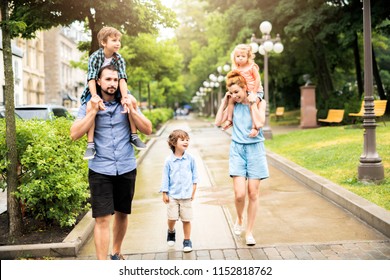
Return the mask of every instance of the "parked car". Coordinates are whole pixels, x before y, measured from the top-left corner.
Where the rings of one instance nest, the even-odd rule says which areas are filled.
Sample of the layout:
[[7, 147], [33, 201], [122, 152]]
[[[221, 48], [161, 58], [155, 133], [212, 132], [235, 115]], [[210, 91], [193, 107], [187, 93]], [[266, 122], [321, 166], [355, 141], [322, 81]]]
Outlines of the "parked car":
[[[0, 109], [0, 119], [3, 118], [5, 118], [5, 107], [1, 106]], [[15, 118], [21, 119], [21, 118], [16, 112], [15, 114]]]
[[45, 104], [40, 104], [38, 105], [30, 105], [16, 106], [15, 108], [15, 112], [23, 119], [31, 119], [50, 120], [54, 119], [56, 117], [63, 117], [71, 119], [72, 118], [68, 111], [65, 107], [59, 105]]
[[78, 113], [79, 109], [80, 108], [68, 108], [68, 112], [75, 118], [77, 118]]

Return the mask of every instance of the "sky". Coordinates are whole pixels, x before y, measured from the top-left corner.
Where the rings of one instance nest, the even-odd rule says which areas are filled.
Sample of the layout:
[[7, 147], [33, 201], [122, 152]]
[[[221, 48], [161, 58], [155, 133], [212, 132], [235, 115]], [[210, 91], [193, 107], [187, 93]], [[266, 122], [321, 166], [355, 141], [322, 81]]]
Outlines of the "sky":
[[[160, 32], [159, 38], [163, 40], [165, 39], [169, 39], [175, 37], [175, 34], [174, 29], [170, 28], [161, 28], [159, 34]], [[172, 9], [173, 8], [174, 0], [161, 0], [161, 2], [163, 5], [168, 7]]]

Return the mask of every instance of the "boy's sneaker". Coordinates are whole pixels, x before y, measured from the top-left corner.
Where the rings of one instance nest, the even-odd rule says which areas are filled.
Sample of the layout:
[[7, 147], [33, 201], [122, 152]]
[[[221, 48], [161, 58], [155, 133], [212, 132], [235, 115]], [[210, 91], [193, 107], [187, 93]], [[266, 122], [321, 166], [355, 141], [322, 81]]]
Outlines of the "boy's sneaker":
[[117, 253], [113, 255], [110, 255], [110, 259], [113, 260], [125, 260], [124, 256], [122, 254], [118, 253]]
[[96, 151], [94, 148], [88, 147], [90, 148], [87, 148], [83, 158], [85, 160], [93, 159], [95, 157]]
[[183, 242], [183, 251], [187, 253], [187, 252], [191, 252], [192, 250], [192, 244], [191, 240], [187, 239], [186, 238]]
[[171, 232], [168, 230], [167, 238], [167, 242], [168, 246], [172, 246], [174, 245], [176, 240], [175, 235], [176, 234], [175, 231]]
[[146, 146], [141, 140], [138, 136], [137, 134], [133, 133], [132, 132], [130, 139], [131, 144], [137, 149], [140, 150], [142, 150], [146, 148]]

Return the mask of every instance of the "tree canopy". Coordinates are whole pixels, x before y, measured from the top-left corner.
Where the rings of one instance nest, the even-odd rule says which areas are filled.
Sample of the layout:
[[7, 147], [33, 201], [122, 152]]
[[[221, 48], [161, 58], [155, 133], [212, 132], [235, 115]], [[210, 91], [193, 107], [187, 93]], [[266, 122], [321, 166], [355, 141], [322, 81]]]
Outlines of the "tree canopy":
[[[177, 32], [179, 45], [183, 50], [185, 57], [185, 73], [190, 91], [195, 92], [201, 85], [203, 80], [219, 66], [230, 61], [229, 54], [237, 43], [249, 43], [252, 32], [260, 38], [259, 24], [266, 19], [274, 25], [270, 34], [273, 38], [279, 33], [285, 50], [280, 54], [269, 53], [269, 83], [272, 100], [271, 107], [282, 106], [289, 108], [298, 108], [300, 103], [299, 87], [304, 84], [303, 75], [308, 73], [316, 87], [319, 106], [324, 110], [333, 105], [342, 106], [350, 100], [356, 100], [356, 107], [361, 103], [363, 69], [362, 56], [363, 52], [362, 43], [363, 22], [362, 5], [360, 0], [343, 1], [301, 0], [245, 0], [213, 1], [209, 0], [199, 1], [203, 5], [198, 5], [193, 1], [181, 0], [182, 6], [184, 21], [179, 14], [179, 19], [182, 24]], [[390, 82], [388, 78], [390, 57], [387, 45], [389, 38], [390, 11], [386, 0], [371, 1], [372, 13], [373, 47], [377, 63], [375, 79], [376, 98], [388, 98], [388, 94]], [[263, 69], [263, 57], [256, 53], [256, 63]], [[191, 33], [185, 31], [184, 27], [192, 27]], [[194, 14], [203, 14], [203, 17], [195, 17]]]

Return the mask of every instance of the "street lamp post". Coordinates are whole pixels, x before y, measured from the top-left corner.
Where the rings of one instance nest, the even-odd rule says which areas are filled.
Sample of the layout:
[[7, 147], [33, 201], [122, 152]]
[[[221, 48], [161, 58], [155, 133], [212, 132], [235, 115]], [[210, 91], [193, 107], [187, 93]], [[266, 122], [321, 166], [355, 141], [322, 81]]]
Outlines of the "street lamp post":
[[219, 89], [217, 99], [217, 107], [221, 104], [222, 94], [222, 83], [225, 79], [225, 77], [223, 74], [223, 72], [226, 73], [230, 71], [230, 65], [228, 64], [223, 65], [225, 66], [219, 66], [218, 65], [217, 70], [219, 74], [217, 78], [217, 79], [219, 83]]
[[384, 179], [384, 169], [381, 158], [379, 156], [376, 150], [376, 125], [374, 109], [373, 86], [372, 52], [371, 35], [371, 15], [370, 0], [363, 0], [363, 16], [364, 48], [364, 107], [365, 109], [363, 117], [364, 137], [364, 148], [363, 153], [360, 157], [360, 163], [358, 167], [358, 179], [364, 181], [380, 181]]
[[214, 117], [214, 96], [213, 91], [214, 83], [214, 79], [215, 75], [210, 73], [209, 78], [211, 81], [209, 83], [210, 99], [210, 117]]
[[[209, 116], [212, 114], [212, 92], [211, 88], [210, 83], [209, 81], [204, 81], [203, 84], [205, 94], [206, 92], [208, 102], [207, 104], [206, 115]], [[210, 94], [207, 94], [208, 93]]]
[[200, 91], [200, 88], [199, 91], [196, 92], [191, 101], [191, 103], [196, 104], [199, 111], [199, 116], [202, 116], [203, 114], [203, 110], [204, 104], [203, 95]]
[[207, 100], [205, 100], [206, 98], [207, 92], [206, 94], [207, 90], [205, 87], [200, 87], [199, 89], [200, 95], [202, 99], [202, 114], [206, 115], [208, 114], [207, 109], [208, 111], [207, 106]]
[[262, 38], [256, 38], [254, 33], [251, 38], [251, 46], [253, 53], [256, 53], [257, 51], [264, 56], [264, 86], [265, 100], [267, 104], [266, 109], [266, 117], [265, 124], [263, 128], [263, 134], [266, 139], [272, 139], [272, 131], [270, 126], [269, 113], [269, 101], [268, 78], [268, 53], [272, 51], [276, 53], [281, 53], [284, 48], [278, 33], [275, 38], [271, 38], [270, 34], [272, 27], [271, 23], [267, 21], [263, 21], [259, 27], [262, 34]]
[[218, 77], [215, 75], [210, 73], [209, 78], [212, 81], [209, 83], [211, 90], [211, 113], [211, 117], [213, 117], [215, 116], [215, 112], [216, 104], [214, 96], [214, 92], [213, 88], [218, 88], [220, 85], [218, 81]]

